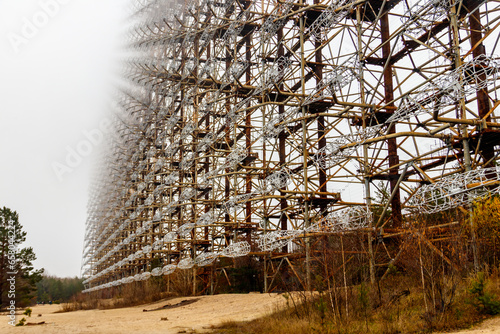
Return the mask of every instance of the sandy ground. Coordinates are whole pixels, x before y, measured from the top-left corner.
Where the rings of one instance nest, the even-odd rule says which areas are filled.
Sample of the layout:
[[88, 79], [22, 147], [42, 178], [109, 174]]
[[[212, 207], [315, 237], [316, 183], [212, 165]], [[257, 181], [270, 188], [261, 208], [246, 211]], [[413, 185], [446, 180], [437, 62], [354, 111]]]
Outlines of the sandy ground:
[[470, 329], [459, 331], [445, 333], [448, 334], [496, 334], [500, 333], [500, 317], [497, 317], [486, 320]]
[[[238, 295], [239, 294], [192, 297], [181, 297], [151, 304], [128, 308], [105, 310], [96, 310], [78, 311], [66, 313], [54, 313], [62, 308], [58, 305], [34, 306], [31, 318], [27, 318], [27, 323], [36, 323], [46, 321], [44, 325], [16, 327], [9, 326], [7, 315], [1, 315], [0, 328], [0, 333], [11, 333], [22, 334], [26, 333], [41, 334], [66, 334], [95, 333], [103, 334], [142, 333], [160, 333], [164, 334], [177, 333], [190, 333], [194, 330], [201, 332], [213, 325], [218, 325], [227, 320], [241, 321], [250, 320], [269, 314], [274, 310], [285, 305], [285, 300], [282, 296], [275, 294], [250, 293]], [[149, 310], [161, 307], [167, 304], [176, 304], [184, 300], [198, 299], [199, 300], [191, 304], [173, 308], [147, 312], [143, 312], [143, 308]], [[24, 317], [19, 315], [18, 319]]]
[[[36, 323], [44, 321], [44, 325], [17, 327], [9, 326], [6, 314], [1, 314], [0, 333], [11, 333], [22, 334], [26, 333], [41, 334], [73, 334], [88, 333], [111, 334], [133, 333], [137, 334], [146, 333], [160, 333], [169, 334], [201, 332], [207, 332], [211, 326], [220, 324], [229, 320], [240, 321], [251, 320], [268, 314], [285, 305], [285, 300], [282, 296], [275, 294], [265, 294], [253, 293], [249, 294], [238, 294], [194, 297], [181, 297], [146, 305], [121, 309], [80, 311], [64, 313], [54, 313], [61, 309], [60, 305], [33, 306], [32, 318], [27, 318], [27, 323]], [[500, 316], [485, 321], [467, 330], [452, 332], [456, 334], [487, 334], [500, 333]], [[162, 307], [168, 304], [173, 305], [186, 300], [193, 300], [199, 299], [193, 303], [173, 308], [144, 312], [144, 309], [151, 310]], [[24, 317], [19, 315], [18, 319]]]

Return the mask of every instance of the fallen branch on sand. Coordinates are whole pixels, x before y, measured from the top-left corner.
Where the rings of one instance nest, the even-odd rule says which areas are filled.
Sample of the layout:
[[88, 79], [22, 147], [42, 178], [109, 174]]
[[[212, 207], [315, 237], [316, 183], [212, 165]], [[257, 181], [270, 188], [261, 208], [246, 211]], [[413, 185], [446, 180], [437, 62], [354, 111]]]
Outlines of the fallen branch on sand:
[[45, 321], [41, 321], [43, 322], [33, 323], [25, 323], [24, 326], [33, 326], [42, 325], [46, 324]]
[[195, 298], [197, 299], [183, 300], [181, 302], [171, 305], [173, 304], [168, 304], [158, 308], [149, 310], [145, 309], [143, 309], [143, 312], [148, 312], [162, 310], [175, 308], [185, 306], [196, 302], [200, 299], [199, 298]]

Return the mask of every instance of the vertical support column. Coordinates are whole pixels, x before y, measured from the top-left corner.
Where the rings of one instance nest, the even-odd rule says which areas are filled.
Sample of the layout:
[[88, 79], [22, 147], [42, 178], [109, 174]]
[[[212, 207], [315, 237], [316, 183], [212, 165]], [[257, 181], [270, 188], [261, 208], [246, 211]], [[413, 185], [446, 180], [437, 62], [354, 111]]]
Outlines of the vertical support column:
[[[315, 73], [317, 77], [316, 81], [317, 85], [322, 80], [323, 76], [323, 64], [322, 66], [323, 59], [322, 54], [321, 41], [316, 40], [315, 45], [315, 50], [316, 48], [315, 57]], [[318, 134], [318, 151], [319, 151], [326, 146], [325, 127], [325, 116], [318, 116], [317, 120]], [[327, 193], [327, 187], [326, 185], [327, 181], [326, 172], [324, 168], [319, 168], [319, 191], [323, 193]], [[326, 211], [326, 202], [323, 202], [320, 207], [322, 212]], [[319, 197], [326, 198], [326, 194], [321, 194]], [[314, 0], [315, 5], [319, 3], [318, 0]]]
[[[309, 227], [309, 201], [310, 199], [309, 194], [307, 164], [308, 160], [307, 141], [307, 125], [305, 120], [306, 112], [306, 107], [302, 105], [302, 140], [303, 162], [304, 192], [304, 224], [305, 228]], [[302, 96], [305, 96], [305, 68], [304, 45], [304, 33], [305, 27], [304, 16], [301, 16], [299, 21], [300, 29], [300, 33], [299, 40], [300, 38], [301, 65], [301, 90]], [[311, 274], [310, 237], [305, 238], [306, 250], [306, 290], [311, 291]], [[303, 5], [303, 0], [300, 0], [300, 5]]]
[[[264, 292], [267, 293], [268, 291], [268, 255], [267, 251], [264, 255], [264, 264], [263, 262], [264, 270], [264, 274], [263, 272], [264, 280]], [[264, 224], [264, 234], [268, 233], [267, 232], [267, 225], [268, 223], [267, 218], [263, 218], [265, 219]]]
[[[279, 156], [280, 166], [285, 165], [286, 161], [286, 135], [284, 131], [279, 134], [278, 140], [279, 150]], [[280, 200], [280, 208], [282, 212], [280, 219], [280, 228], [287, 231], [288, 227], [287, 215], [283, 214], [286, 210], [288, 206], [286, 198], [282, 197]], [[283, 39], [283, 28], [279, 28], [277, 32], [278, 46], [277, 54], [277, 58], [279, 59], [284, 56], [284, 48], [280, 41]], [[285, 107], [282, 103], [278, 107], [278, 111], [281, 116], [285, 113]], [[282, 252], [288, 253], [288, 244], [282, 247]], [[277, 101], [282, 102], [284, 99], [280, 94]], [[283, 89], [283, 85], [281, 82], [279, 85], [280, 90]], [[282, 189], [286, 190], [286, 187]]]
[[[462, 65], [462, 61], [460, 51], [460, 37], [458, 23], [458, 15], [456, 6], [451, 8], [450, 19], [453, 41], [453, 52], [455, 64], [455, 69]], [[471, 171], [471, 162], [470, 149], [467, 126], [464, 124], [460, 126], [460, 131], [462, 138], [464, 162], [465, 171]], [[472, 241], [471, 243], [473, 254], [474, 269], [477, 273], [479, 268], [477, 245], [475, 231], [473, 222], [469, 216], [469, 225], [470, 223]], [[466, 117], [465, 102], [462, 100], [459, 105], [460, 111], [460, 117], [465, 120]]]
[[[226, 174], [224, 177], [224, 191], [225, 201], [229, 200], [230, 189], [229, 168], [226, 168]], [[228, 240], [230, 233], [233, 229], [228, 226], [231, 220], [231, 217], [227, 211], [224, 215], [225, 219], [225, 229], [224, 234], [225, 232], [226, 246], [227, 246]], [[227, 44], [225, 54], [225, 70], [227, 71], [230, 67], [232, 56], [228, 50], [231, 47]], [[229, 126], [227, 121], [224, 128], [225, 138], [225, 143], [231, 142], [231, 130]], [[231, 94], [226, 92], [226, 98], [225, 102], [226, 114], [230, 109], [230, 102], [228, 102], [227, 97]], [[223, 94], [225, 92], [220, 92]], [[226, 148], [229, 149], [229, 147]]]
[[[357, 30], [358, 58], [360, 62], [358, 70], [360, 81], [360, 92], [361, 102], [365, 104], [365, 96], [364, 77], [361, 63], [363, 55], [362, 25], [361, 20], [361, 13], [362, 7], [358, 6], [356, 10]], [[368, 148], [367, 144], [363, 144], [364, 181], [364, 185], [366, 197], [366, 204], [368, 209], [371, 209], [371, 191], [369, 175], [370, 173], [370, 168], [368, 158]], [[368, 249], [369, 270], [370, 280], [371, 284], [375, 284], [375, 262], [373, 248], [373, 219], [370, 219], [369, 226], [369, 230], [367, 235]], [[363, 108], [362, 113], [363, 128], [366, 128], [366, 108]]]
[[[251, 110], [246, 110], [245, 121], [245, 144], [248, 155], [251, 151]], [[251, 38], [250, 34], [245, 37], [246, 49], [246, 62], [251, 65]], [[246, 219], [245, 219], [247, 226], [245, 227], [250, 227], [252, 220], [251, 221], [252, 215], [252, 201], [246, 201]], [[245, 193], [250, 194], [252, 190], [252, 178], [250, 173], [245, 174], [245, 180], [246, 188]], [[251, 66], [249, 65], [246, 70], [246, 83], [249, 83], [251, 80]], [[250, 231], [248, 228], [246, 237], [248, 242], [250, 243], [251, 235]]]
[[[196, 282], [197, 270], [197, 266], [193, 266], [192, 271], [193, 276], [192, 279], [193, 279], [192, 294], [194, 296], [196, 296], [197, 291]], [[193, 255], [193, 261], [195, 256], [196, 255]], [[194, 250], [193, 253], [195, 254]]]
[[212, 264], [210, 268], [210, 294], [213, 295], [214, 295], [214, 276], [214, 264]]
[[[214, 293], [214, 285], [213, 276], [214, 267], [213, 263], [210, 267], [210, 294], [213, 295]], [[212, 208], [209, 199], [212, 192], [207, 192], [204, 196], [206, 203], [205, 212], [209, 212]], [[210, 112], [205, 117], [205, 128], [208, 134], [212, 129], [210, 125]], [[203, 166], [205, 174], [209, 173], [210, 168], [210, 158], [207, 156], [205, 160], [204, 166]], [[209, 40], [206, 50], [206, 60], [208, 61], [210, 58], [211, 51], [210, 47], [213, 42]], [[209, 229], [214, 227], [205, 226], [204, 234], [205, 240], [209, 240], [209, 233], [210, 233]], [[211, 251], [214, 252], [214, 243], [212, 237], [211, 244]], [[212, 231], [212, 235], [214, 234]]]
[[[389, 169], [389, 177], [391, 189], [391, 193], [395, 193], [393, 200], [391, 200], [393, 227], [400, 227], [402, 224], [402, 218], [401, 209], [400, 192], [397, 188], [397, 182], [399, 175], [398, 168], [396, 167], [399, 163], [399, 159], [397, 151], [397, 142], [395, 138], [392, 138], [387, 140], [388, 149]], [[390, 60], [391, 52], [389, 22], [387, 12], [380, 19], [381, 34], [382, 52], [383, 58], [386, 62], [383, 74], [384, 84], [385, 102], [388, 103], [394, 100], [392, 73], [392, 66]], [[394, 134], [396, 131], [395, 126], [393, 123], [388, 130], [388, 134]], [[388, 107], [387, 112], [394, 113], [394, 107], [393, 102], [386, 106]]]
[[[482, 27], [479, 8], [478, 8], [469, 16], [470, 38], [470, 43], [473, 48], [472, 52], [474, 59], [486, 55], [485, 45], [481, 42], [482, 36]], [[487, 88], [485, 88], [477, 91], [477, 99], [478, 113], [480, 118], [485, 118], [486, 121], [491, 121], [491, 117], [487, 115], [490, 109], [490, 103], [488, 95]], [[487, 163], [484, 167], [490, 167], [493, 165], [494, 151], [494, 146], [489, 143], [482, 143], [481, 152], [484, 162]], [[481, 73], [478, 80], [485, 81], [486, 79], [486, 73]], [[478, 45], [474, 47], [477, 43]]]
[[[193, 71], [193, 75], [195, 78], [197, 77], [199, 60], [200, 59], [199, 50], [199, 39], [195, 37], [194, 42], [194, 46], [193, 48], [194, 56], [197, 60], [195, 67]], [[198, 111], [196, 106], [198, 105], [198, 98], [196, 97], [193, 101], [194, 112], [193, 117], [193, 121], [197, 129], [198, 119]], [[197, 266], [193, 266], [193, 297], [197, 294]], [[193, 229], [193, 252], [192, 257], [193, 255], [193, 262], [196, 258], [196, 233]], [[198, 177], [198, 160], [196, 159], [194, 163], [194, 178], [193, 182], [195, 182]], [[196, 220], [196, 214], [197, 212], [196, 207], [196, 203], [192, 205], [193, 224]], [[196, 87], [196, 95], [198, 92], [198, 87]], [[193, 151], [197, 157], [197, 153], [194, 149]]]

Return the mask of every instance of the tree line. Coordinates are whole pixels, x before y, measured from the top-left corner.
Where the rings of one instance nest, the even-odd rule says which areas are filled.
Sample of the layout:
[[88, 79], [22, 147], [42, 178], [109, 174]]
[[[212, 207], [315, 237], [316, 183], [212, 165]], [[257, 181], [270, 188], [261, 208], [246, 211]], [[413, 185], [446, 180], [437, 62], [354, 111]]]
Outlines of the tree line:
[[46, 304], [51, 302], [56, 303], [65, 302], [69, 302], [75, 295], [83, 290], [83, 280], [77, 277], [71, 278], [61, 278], [53, 276], [43, 276], [41, 280], [36, 284], [37, 292], [37, 303], [44, 303]]

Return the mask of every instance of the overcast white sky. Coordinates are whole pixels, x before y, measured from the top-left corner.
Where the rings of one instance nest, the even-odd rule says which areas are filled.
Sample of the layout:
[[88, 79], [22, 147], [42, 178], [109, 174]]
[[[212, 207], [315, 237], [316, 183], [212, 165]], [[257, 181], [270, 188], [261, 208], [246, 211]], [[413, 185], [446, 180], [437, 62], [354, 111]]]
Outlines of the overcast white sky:
[[[45, 268], [49, 274], [60, 276], [79, 276], [91, 169], [96, 157], [96, 150], [94, 144], [89, 145], [84, 132], [99, 128], [99, 122], [106, 118], [110, 95], [113, 91], [112, 79], [123, 53], [124, 36], [129, 0], [0, 0], [0, 206], [5, 206], [17, 211], [24, 229], [28, 233], [25, 245], [33, 247], [38, 258], [34, 266]], [[69, 167], [66, 161], [71, 150], [83, 152], [94, 152], [80, 160], [74, 157]], [[59, 178], [53, 167], [59, 167]]]

